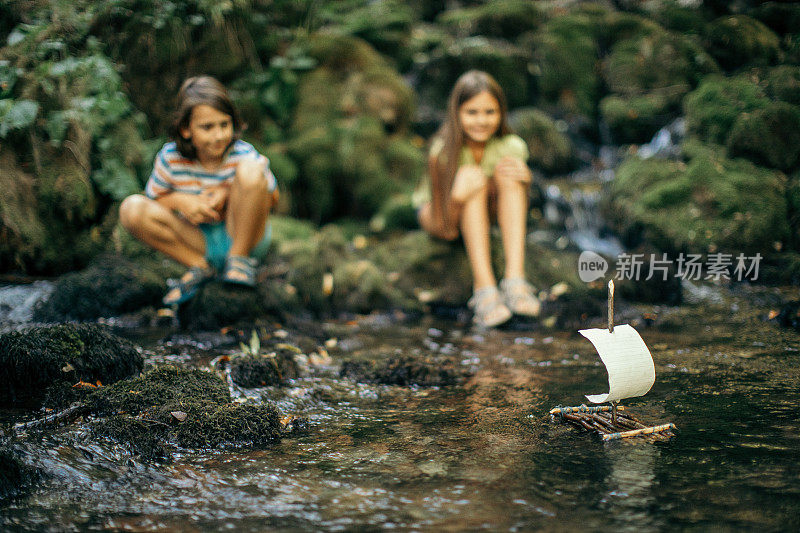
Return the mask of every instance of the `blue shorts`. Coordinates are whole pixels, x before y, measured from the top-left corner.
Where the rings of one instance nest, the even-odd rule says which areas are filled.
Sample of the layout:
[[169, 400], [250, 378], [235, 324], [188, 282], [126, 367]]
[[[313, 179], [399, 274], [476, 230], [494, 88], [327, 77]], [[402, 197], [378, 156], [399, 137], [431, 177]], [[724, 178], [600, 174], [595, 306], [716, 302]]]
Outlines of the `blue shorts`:
[[[224, 268], [225, 262], [233, 241], [228, 233], [224, 222], [212, 224], [200, 224], [199, 227], [204, 235], [206, 243], [206, 252], [205, 256], [209, 265], [220, 271]], [[267, 221], [264, 231], [264, 235], [251, 251], [250, 256], [261, 260], [265, 257], [271, 242], [272, 233], [271, 224]]]

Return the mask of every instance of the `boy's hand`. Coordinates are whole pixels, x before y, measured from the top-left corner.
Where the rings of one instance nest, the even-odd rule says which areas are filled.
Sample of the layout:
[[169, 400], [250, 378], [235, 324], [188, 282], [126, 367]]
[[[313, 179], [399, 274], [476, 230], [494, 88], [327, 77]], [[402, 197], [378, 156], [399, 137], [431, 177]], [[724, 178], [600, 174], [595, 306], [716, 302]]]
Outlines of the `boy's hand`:
[[495, 178], [516, 181], [527, 184], [531, 182], [531, 171], [524, 162], [517, 158], [510, 156], [505, 156], [495, 165]]
[[213, 209], [223, 217], [225, 209], [230, 189], [228, 186], [220, 185], [205, 190], [200, 195], [212, 209]]
[[209, 223], [218, 222], [222, 219], [220, 213], [211, 206], [206, 198], [202, 195], [186, 195], [181, 201], [179, 212], [191, 223], [195, 225], [203, 223]]

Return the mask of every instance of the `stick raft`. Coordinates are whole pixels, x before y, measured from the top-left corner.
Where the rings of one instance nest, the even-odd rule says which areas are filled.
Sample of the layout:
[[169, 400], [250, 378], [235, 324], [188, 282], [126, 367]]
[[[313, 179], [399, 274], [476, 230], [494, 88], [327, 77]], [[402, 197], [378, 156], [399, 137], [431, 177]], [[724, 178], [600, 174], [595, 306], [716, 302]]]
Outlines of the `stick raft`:
[[618, 412], [624, 410], [622, 406], [617, 407], [616, 425], [612, 421], [611, 406], [603, 406], [589, 407], [582, 405], [575, 407], [558, 407], [551, 409], [549, 413], [552, 421], [564, 421], [582, 429], [599, 434], [604, 441], [615, 440], [632, 437], [649, 435], [671, 437], [676, 426], [671, 423], [655, 426], [647, 426], [629, 414]]

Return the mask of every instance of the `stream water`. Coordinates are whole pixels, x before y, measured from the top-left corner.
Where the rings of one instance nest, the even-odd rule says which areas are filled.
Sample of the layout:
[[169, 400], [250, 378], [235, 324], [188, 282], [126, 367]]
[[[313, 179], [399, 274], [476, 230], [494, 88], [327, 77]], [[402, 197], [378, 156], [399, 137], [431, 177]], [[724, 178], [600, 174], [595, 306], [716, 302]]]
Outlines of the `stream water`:
[[[781, 298], [775, 289], [743, 287], [733, 293], [721, 289], [705, 303], [674, 308], [632, 307], [623, 313], [638, 328], [656, 360], [657, 382], [647, 396], [625, 402], [630, 411], [647, 423], [675, 422], [678, 434], [670, 439], [604, 443], [597, 437], [550, 421], [547, 411], [556, 405], [580, 405], [584, 394], [606, 391], [606, 375], [592, 346], [575, 332], [540, 329], [474, 332], [457, 323], [426, 319], [400, 324], [388, 317], [370, 317], [354, 322], [320, 324], [322, 334], [339, 338], [330, 359], [286, 387], [243, 391], [275, 402], [283, 413], [308, 417], [308, 429], [265, 450], [237, 449], [179, 453], [170, 465], [144, 465], [119, 447], [66, 438], [34, 459], [51, 476], [28, 495], [0, 505], [0, 529], [59, 531], [107, 529], [132, 531], [267, 530], [535, 530], [552, 531], [613, 529], [617, 531], [714, 530], [790, 531], [800, 529], [800, 416], [800, 335], [765, 320], [768, 309]], [[337, 376], [341, 360], [385, 357], [398, 353], [423, 356], [435, 353], [455, 355], [470, 376], [459, 386], [431, 388], [360, 384]], [[169, 358], [201, 366], [220, 351], [197, 342], [167, 345], [152, 341], [164, 332], [139, 332], [151, 363]], [[651, 326], [646, 328], [642, 313], [657, 314]], [[80, 425], [60, 431], [80, 434]]]

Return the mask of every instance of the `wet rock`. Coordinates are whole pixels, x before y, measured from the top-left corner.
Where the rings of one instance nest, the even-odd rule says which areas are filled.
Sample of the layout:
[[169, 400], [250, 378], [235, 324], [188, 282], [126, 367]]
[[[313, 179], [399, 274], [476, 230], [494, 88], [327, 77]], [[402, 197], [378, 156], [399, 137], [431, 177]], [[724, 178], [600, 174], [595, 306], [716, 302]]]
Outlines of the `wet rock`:
[[20, 496], [32, 488], [41, 477], [40, 471], [28, 465], [23, 462], [18, 451], [11, 446], [0, 444], [0, 502]]
[[33, 315], [34, 320], [42, 322], [83, 321], [95, 320], [102, 317], [113, 317], [145, 307], [159, 304], [161, 298], [166, 291], [165, 279], [158, 273], [148, 268], [139, 261], [135, 262], [123, 257], [109, 254], [98, 257], [91, 266], [81, 271], [64, 275], [57, 280], [50, 297], [35, 308]]
[[[102, 417], [93, 427], [94, 434], [115, 439], [128, 445], [145, 460], [170, 460], [170, 446], [193, 447], [215, 447], [228, 444], [262, 446], [280, 437], [280, 418], [274, 407], [267, 405], [242, 405], [231, 402], [227, 386], [218, 375], [205, 371], [168, 366], [151, 369], [140, 377], [96, 390], [87, 402], [90, 411]], [[186, 414], [183, 422], [174, 416], [174, 411]]]
[[269, 311], [259, 290], [236, 286], [218, 281], [213, 281], [208, 283], [198, 292], [197, 296], [179, 308], [179, 319], [182, 327], [191, 330], [212, 330], [227, 326], [233, 326], [243, 322], [251, 322], [254, 318], [266, 315]]
[[79, 382], [110, 384], [139, 373], [143, 366], [143, 357], [130, 342], [114, 335], [101, 326], [91, 325], [66, 324], [30, 328], [0, 335], [0, 379], [6, 385], [0, 388], [0, 405], [5, 406], [25, 404], [35, 404], [45, 397], [48, 387], [60, 386], [69, 387]]
[[246, 388], [250, 388], [284, 384], [288, 380], [298, 377], [299, 369], [294, 357], [299, 352], [291, 347], [282, 347], [273, 352], [264, 354], [240, 356], [234, 357], [231, 361], [231, 376], [235, 384]]
[[406, 356], [400, 356], [376, 361], [344, 361], [339, 375], [360, 382], [368, 382], [392, 385], [443, 386], [453, 385], [461, 381], [464, 376], [462, 369], [453, 361], [443, 358], [417, 358]]

